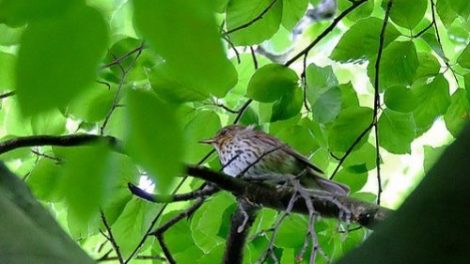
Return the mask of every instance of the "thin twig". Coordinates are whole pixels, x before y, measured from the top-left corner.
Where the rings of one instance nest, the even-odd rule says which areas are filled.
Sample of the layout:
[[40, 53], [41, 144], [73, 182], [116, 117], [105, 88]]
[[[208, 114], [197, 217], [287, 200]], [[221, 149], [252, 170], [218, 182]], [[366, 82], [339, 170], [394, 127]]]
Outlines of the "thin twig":
[[417, 33], [413, 35], [411, 35], [411, 38], [417, 38], [424, 34], [424, 33], [432, 27], [433, 27], [434, 23], [435, 22], [431, 22], [430, 24]]
[[174, 258], [169, 250], [167, 245], [162, 234], [157, 234], [156, 236], [158, 241], [159, 241], [160, 246], [168, 262], [168, 263], [172, 264], [176, 264], [176, 262]]
[[102, 66], [101, 68], [108, 68], [112, 66], [120, 64], [121, 62], [131, 56], [135, 53], [142, 52], [142, 51], [145, 47], [144, 43], [141, 44], [141, 45], [137, 47], [125, 54], [117, 58], [116, 58], [111, 62]]
[[278, 0], [272, 0], [268, 6], [258, 15], [253, 19], [248, 22], [229, 30], [224, 33], [224, 35], [228, 35], [240, 30], [248, 27], [253, 24], [257, 21], [263, 18], [263, 17], [272, 7], [276, 2]]
[[[163, 257], [159, 256], [153, 256], [143, 255], [141, 256], [136, 256], [135, 259], [140, 260], [150, 260], [148, 261], [156, 260], [160, 261], [167, 262], [167, 259]], [[117, 257], [113, 256], [107, 256], [104, 258], [102, 257], [96, 260], [96, 262], [100, 262], [111, 261], [117, 260]]]
[[306, 52], [303, 58], [303, 70], [301, 76], [301, 83], [303, 87], [303, 100], [304, 106], [310, 113], [310, 107], [308, 106], [307, 93], [307, 80], [306, 76], [307, 60], [308, 52]]
[[346, 159], [347, 159], [354, 149], [359, 143], [362, 139], [363, 137], [369, 133], [372, 128], [374, 124], [374, 118], [373, 118], [369, 126], [361, 132], [361, 133], [349, 147], [339, 161], [333, 172], [329, 178], [331, 180], [335, 177], [340, 168]]
[[443, 60], [447, 68], [450, 69], [453, 76], [458, 86], [460, 86], [459, 83], [458, 79], [454, 70], [451, 66], [447, 57], [445, 56], [443, 46], [441, 41], [440, 34], [438, 28], [437, 21], [436, 17], [435, 4], [433, 0], [430, 0], [431, 6], [432, 23], [434, 26], [435, 31], [436, 35], [437, 41], [442, 52]]
[[214, 186], [204, 188], [200, 188], [195, 191], [187, 193], [170, 195], [161, 195], [153, 194], [149, 193], [135, 185], [131, 183], [128, 183], [128, 187], [131, 193], [145, 200], [156, 203], [168, 203], [184, 201], [193, 200], [197, 198], [208, 196], [214, 194], [220, 190]]
[[362, 4], [368, 1], [366, 0], [362, 0], [358, 1], [355, 1], [350, 7], [345, 10], [335, 18], [329, 26], [311, 43], [308, 46], [293, 57], [284, 64], [285, 66], [289, 66], [302, 56], [307, 53], [318, 43], [331, 32], [342, 19], [351, 12]]
[[126, 81], [127, 77], [129, 73], [136, 63], [138, 59], [142, 53], [143, 49], [143, 43], [140, 47], [140, 49], [135, 49], [136, 55], [131, 64], [125, 69], [123, 67], [120, 60], [116, 65], [120, 66], [121, 72], [121, 79], [118, 85], [118, 87], [112, 103], [111, 107], [106, 115], [102, 125], [101, 124], [100, 130], [100, 134], [103, 135], [110, 118], [117, 106], [119, 102], [120, 93]]
[[239, 53], [232, 41], [230, 39], [228, 35], [224, 35], [223, 33], [222, 37], [229, 45], [234, 52], [236, 56], [237, 60], [237, 63], [240, 64], [241, 62], [240, 54]]
[[377, 177], [378, 185], [377, 204], [381, 205], [380, 204], [382, 189], [382, 185], [380, 165], [380, 147], [379, 143], [378, 122], [378, 112], [380, 108], [380, 85], [379, 81], [380, 71], [380, 63], [382, 56], [384, 45], [385, 38], [385, 34], [391, 8], [392, 8], [393, 0], [389, 0], [386, 7], [383, 25], [381, 30], [379, 42], [378, 53], [377, 58], [375, 64], [374, 97], [374, 129], [375, 135], [376, 155], [376, 159]]
[[11, 91], [1, 94], [0, 95], [0, 100], [14, 95], [16, 94], [16, 91]]
[[111, 244], [117, 256], [119, 263], [124, 264], [124, 260], [121, 253], [118, 245], [115, 239], [114, 238], [110, 225], [108, 223], [103, 211], [100, 212], [102, 221], [108, 233], [108, 237], [107, 237]]

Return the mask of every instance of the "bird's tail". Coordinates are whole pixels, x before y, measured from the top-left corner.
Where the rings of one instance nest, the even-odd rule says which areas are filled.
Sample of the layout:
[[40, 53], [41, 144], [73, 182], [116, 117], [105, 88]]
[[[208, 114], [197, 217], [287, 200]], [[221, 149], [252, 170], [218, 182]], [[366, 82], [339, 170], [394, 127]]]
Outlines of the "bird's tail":
[[315, 172], [311, 172], [301, 178], [301, 183], [304, 187], [323, 190], [335, 195], [342, 196], [347, 196], [350, 190], [349, 189], [346, 185], [332, 181], [316, 174]]

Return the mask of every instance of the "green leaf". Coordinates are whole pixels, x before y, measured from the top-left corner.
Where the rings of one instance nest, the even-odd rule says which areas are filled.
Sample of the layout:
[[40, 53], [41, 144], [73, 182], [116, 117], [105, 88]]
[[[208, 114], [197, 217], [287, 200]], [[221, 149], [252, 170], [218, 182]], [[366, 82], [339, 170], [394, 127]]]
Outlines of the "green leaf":
[[436, 57], [431, 53], [425, 52], [418, 52], [418, 57], [419, 65], [417, 69], [416, 70], [416, 74], [414, 79], [416, 80], [421, 78], [432, 77], [438, 74], [440, 70], [440, 64]]
[[470, 102], [470, 73], [468, 73], [464, 75], [464, 85], [467, 92], [467, 97]]
[[213, 6], [209, 1], [200, 2], [180, 0], [169, 1], [161, 0], [134, 0], [134, 15], [136, 28], [146, 39], [152, 48], [165, 59], [168, 76], [195, 90], [199, 91], [203, 94], [211, 94], [222, 98], [236, 82], [237, 74], [233, 66], [225, 55], [217, 25], [215, 20]]
[[346, 83], [348, 84], [343, 84], [339, 85], [339, 87], [341, 91], [341, 109], [345, 109], [351, 107], [357, 107], [359, 106], [359, 102], [357, 94], [351, 82]]
[[417, 106], [413, 112], [417, 130], [417, 134], [420, 135], [431, 127], [437, 117], [445, 113], [450, 103], [450, 97], [448, 87], [448, 83], [442, 74], [436, 76], [432, 82], [428, 84], [426, 83], [418, 83], [411, 89], [417, 98]]
[[376, 148], [371, 143], [367, 142], [362, 146], [358, 149], [354, 150], [343, 163], [343, 167], [350, 172], [355, 173], [363, 173], [371, 170], [376, 167]]
[[275, 244], [277, 247], [288, 248], [298, 248], [302, 246], [307, 231], [308, 225], [307, 219], [303, 216], [294, 214], [287, 217], [281, 224], [278, 229], [278, 232], [275, 240]]
[[60, 111], [54, 108], [53, 110], [36, 115], [31, 118], [31, 123], [32, 129], [34, 134], [39, 135], [49, 134], [52, 135], [59, 135], [65, 132], [66, 128], [66, 119]]
[[137, 90], [131, 90], [128, 94], [127, 106], [128, 128], [128, 132], [126, 140], [126, 148], [131, 156], [148, 171], [151, 176], [156, 180], [156, 186], [160, 192], [167, 192], [169, 186], [176, 176], [181, 176], [182, 171], [183, 145], [183, 136], [181, 128], [175, 112], [175, 107], [167, 104], [159, 99], [150, 92]]
[[313, 152], [317, 148], [317, 144], [312, 134], [307, 127], [299, 126], [299, 125], [290, 126], [285, 128], [278, 133], [276, 133], [276, 137], [277, 137], [302, 154], [307, 155]]
[[[380, 89], [386, 89], [393, 85], [409, 85], [413, 82], [419, 63], [415, 47], [413, 41], [408, 41], [404, 42], [400, 41], [395, 41], [391, 43], [384, 49], [380, 67]], [[368, 72], [371, 80], [374, 80], [375, 68], [373, 63], [369, 63]]]
[[[154, 204], [135, 198], [128, 202], [123, 211], [112, 227], [113, 234], [123, 256], [126, 257], [134, 250], [144, 235], [156, 214], [161, 207], [158, 205]], [[140, 250], [142, 251], [151, 244], [145, 243]]]
[[466, 47], [460, 55], [457, 60], [457, 61], [461, 66], [465, 68], [470, 69], [470, 45], [467, 45]]
[[409, 29], [413, 29], [420, 21], [424, 17], [427, 7], [427, 0], [414, 0], [412, 5], [408, 0], [393, 0], [392, 7], [390, 11], [390, 19], [398, 25]]
[[360, 191], [365, 185], [367, 181], [368, 175], [366, 172], [360, 173], [353, 173], [350, 171], [345, 169], [341, 169], [337, 174], [335, 178], [335, 181], [346, 184], [350, 189], [351, 194], [352, 193]]
[[191, 224], [192, 236], [195, 244], [205, 253], [207, 253], [214, 249], [218, 245], [224, 243], [224, 239], [217, 236], [223, 219], [222, 217], [225, 210], [228, 207], [233, 203], [233, 199], [228, 193], [219, 193], [210, 200], [204, 203], [196, 212], [192, 218]]
[[413, 117], [412, 113], [403, 113], [392, 111], [394, 110], [386, 109], [382, 112], [378, 122], [378, 126], [379, 142], [381, 147], [392, 153], [396, 154], [400, 154], [411, 153], [411, 143], [416, 135], [416, 126]]
[[75, 5], [82, 3], [82, 0], [72, 0], [68, 1], [56, 0], [43, 0], [39, 1], [19, 0], [2, 0], [0, 3], [0, 23], [5, 23], [10, 26], [14, 27], [22, 25], [29, 21], [35, 21], [41, 19], [59, 16]]
[[[377, 55], [379, 44], [380, 34], [383, 22], [382, 20], [374, 17], [371, 17], [360, 20], [353, 25], [342, 37], [331, 54], [330, 58], [336, 61], [343, 62], [354, 62], [361, 61], [368, 58], [369, 59]], [[399, 33], [392, 24], [387, 25], [385, 33], [384, 46], [385, 47], [392, 41], [399, 36]]]
[[262, 102], [272, 102], [279, 99], [286, 94], [292, 92], [297, 87], [298, 77], [294, 70], [278, 64], [268, 64], [257, 70], [250, 80], [248, 85], [247, 96], [255, 100]]
[[69, 10], [59, 17], [32, 22], [28, 26], [24, 32], [18, 54], [16, 84], [16, 90], [22, 111], [25, 115], [31, 115], [57, 107], [63, 107], [95, 80], [97, 67], [102, 54], [104, 53], [107, 41], [107, 27], [102, 17], [94, 8], [78, 6]]
[[442, 1], [447, 1], [451, 8], [465, 20], [468, 20], [470, 13], [470, 4], [468, 1], [464, 0], [439, 0]]
[[289, 30], [292, 30], [303, 16], [304, 16], [308, 6], [308, 0], [282, 0], [283, 5], [282, 8], [282, 20], [281, 22], [283, 26], [284, 27]]
[[[340, 113], [338, 117], [333, 124], [329, 131], [328, 139], [330, 150], [334, 152], [345, 152], [354, 142], [370, 125], [372, 121], [373, 114], [373, 110], [369, 108], [363, 107], [352, 107], [344, 110]], [[356, 146], [358, 148], [365, 143], [367, 138], [368, 132]]]
[[110, 185], [109, 185], [114, 176], [106, 172], [110, 165], [108, 146], [103, 143], [91, 146], [79, 147], [67, 150], [64, 159], [64, 166], [62, 170], [62, 175], [60, 175], [60, 190], [68, 205], [70, 217], [82, 222], [86, 222], [92, 217], [97, 215], [100, 207], [104, 200]]
[[150, 74], [150, 80], [152, 89], [163, 99], [170, 102], [180, 103], [184, 102], [195, 101], [200, 101], [205, 99], [209, 97], [209, 93], [196, 87], [189, 86], [182, 81], [177, 79], [172, 76], [169, 67], [165, 64], [161, 64], [154, 68]]
[[418, 100], [415, 94], [411, 89], [406, 88], [402, 86], [392, 86], [385, 91], [384, 98], [385, 105], [392, 110], [405, 113], [413, 111], [417, 107]]
[[452, 7], [450, 1], [448, 0], [438, 0], [436, 3], [436, 9], [439, 16], [442, 22], [447, 26], [451, 24], [457, 18], [457, 14]]
[[[16, 28], [11, 28], [4, 24], [0, 24], [0, 36], [2, 36], [0, 39], [0, 45], [3, 46], [7, 46], [18, 45], [20, 41], [21, 35], [24, 31], [24, 27]], [[9, 75], [12, 76], [14, 75]]]
[[429, 173], [433, 166], [438, 160], [443, 153], [447, 146], [443, 146], [435, 148], [434, 147], [425, 145], [424, 147], [423, 145], [424, 155], [424, 159], [423, 163], [424, 171], [425, 173]]
[[204, 155], [212, 149], [212, 147], [206, 144], [199, 143], [200, 140], [212, 138], [221, 127], [221, 123], [219, 117], [215, 112], [209, 111], [199, 111], [196, 115], [184, 128], [184, 138], [186, 143], [185, 152], [185, 163], [196, 164]]
[[313, 119], [320, 123], [328, 123], [332, 121], [337, 117], [341, 110], [342, 98], [341, 90], [337, 87], [330, 89], [321, 95], [320, 96], [312, 107]]
[[309, 103], [313, 106], [321, 95], [330, 89], [334, 87], [338, 86], [338, 81], [335, 75], [331, 66], [320, 67], [312, 63], [307, 67], [306, 72], [307, 96]]
[[27, 183], [36, 197], [44, 201], [53, 202], [59, 200], [58, 184], [60, 181], [60, 173], [61, 167], [54, 161], [50, 159], [44, 158], [39, 160], [39, 161], [34, 167], [27, 179]]
[[3, 91], [12, 91], [14, 88], [14, 67], [16, 59], [17, 58], [13, 55], [8, 53], [0, 52], [0, 65], [2, 65], [2, 69], [0, 72], [0, 92]]
[[[370, 17], [371, 14], [374, 8], [374, 1], [372, 0], [367, 0], [367, 2], [362, 4], [353, 11], [345, 17], [351, 21], [356, 21], [363, 18]], [[338, 9], [342, 12], [351, 6], [351, 2], [347, 1], [337, 1], [338, 7]]]
[[456, 91], [451, 97], [451, 102], [448, 109], [444, 116], [445, 123], [447, 128], [451, 134], [455, 137], [457, 137], [459, 133], [464, 127], [465, 125], [469, 123], [470, 117], [470, 105], [469, 101], [467, 97], [467, 91], [461, 88], [456, 90]]
[[228, 35], [232, 42], [237, 45], [249, 45], [258, 44], [268, 39], [276, 33], [281, 22], [283, 10], [283, 1], [279, 0], [231, 0], [227, 7], [226, 14], [227, 32], [239, 28], [240, 29]]
[[88, 122], [93, 123], [103, 120], [111, 109], [117, 89], [114, 85], [110, 89], [105, 85], [95, 82], [85, 92], [73, 99], [66, 109], [66, 113], [71, 116], [78, 119]]
[[[183, 219], [171, 227], [165, 234], [165, 241], [170, 248], [172, 253], [175, 254], [185, 250], [185, 249], [194, 245], [194, 242], [191, 236], [191, 231], [189, 221], [185, 219]], [[173, 217], [180, 213], [181, 213], [181, 209], [176, 211], [172, 211], [166, 214], [162, 218], [162, 223], [165, 223]]]
[[303, 91], [299, 88], [295, 88], [294, 90], [283, 95], [280, 100], [276, 101], [273, 105], [272, 110], [271, 122], [288, 119], [297, 115], [300, 111], [302, 106], [303, 100]]

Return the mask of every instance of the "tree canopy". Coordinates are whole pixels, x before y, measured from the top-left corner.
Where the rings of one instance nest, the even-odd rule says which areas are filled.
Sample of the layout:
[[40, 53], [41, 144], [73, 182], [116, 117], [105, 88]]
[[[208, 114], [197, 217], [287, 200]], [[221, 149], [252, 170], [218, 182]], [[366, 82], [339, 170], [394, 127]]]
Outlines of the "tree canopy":
[[[376, 263], [390, 252], [397, 254], [388, 263], [437, 259], [455, 264], [462, 260], [464, 241], [456, 239], [464, 204], [468, 146], [470, 110], [470, 2], [466, 0], [239, 0], [193, 1], [181, 0], [0, 0], [0, 262], [8, 263], [254, 263]], [[212, 147], [198, 142], [214, 136], [222, 127], [232, 124], [251, 125], [276, 137], [304, 155], [329, 178], [349, 186], [349, 197], [326, 197], [317, 192], [301, 192], [293, 186], [274, 186], [223, 175], [222, 165]], [[442, 238], [439, 249], [425, 241]], [[388, 244], [387, 236], [402, 232]], [[414, 256], [408, 249], [418, 242]], [[444, 151], [444, 157], [432, 168]]]

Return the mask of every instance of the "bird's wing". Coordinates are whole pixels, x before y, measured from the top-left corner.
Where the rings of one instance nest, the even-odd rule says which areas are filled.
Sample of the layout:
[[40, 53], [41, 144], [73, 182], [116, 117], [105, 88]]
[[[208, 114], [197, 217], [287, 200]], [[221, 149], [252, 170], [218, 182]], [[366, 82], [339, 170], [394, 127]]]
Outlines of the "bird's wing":
[[282, 142], [276, 138], [268, 134], [263, 134], [263, 136], [262, 137], [258, 137], [258, 139], [274, 147], [274, 148], [278, 148], [283, 151], [289, 155], [293, 156], [295, 158], [300, 162], [313, 170], [314, 174], [318, 174], [320, 176], [324, 177], [324, 175], [323, 171], [314, 165], [304, 156], [290, 147], [290, 146]]

